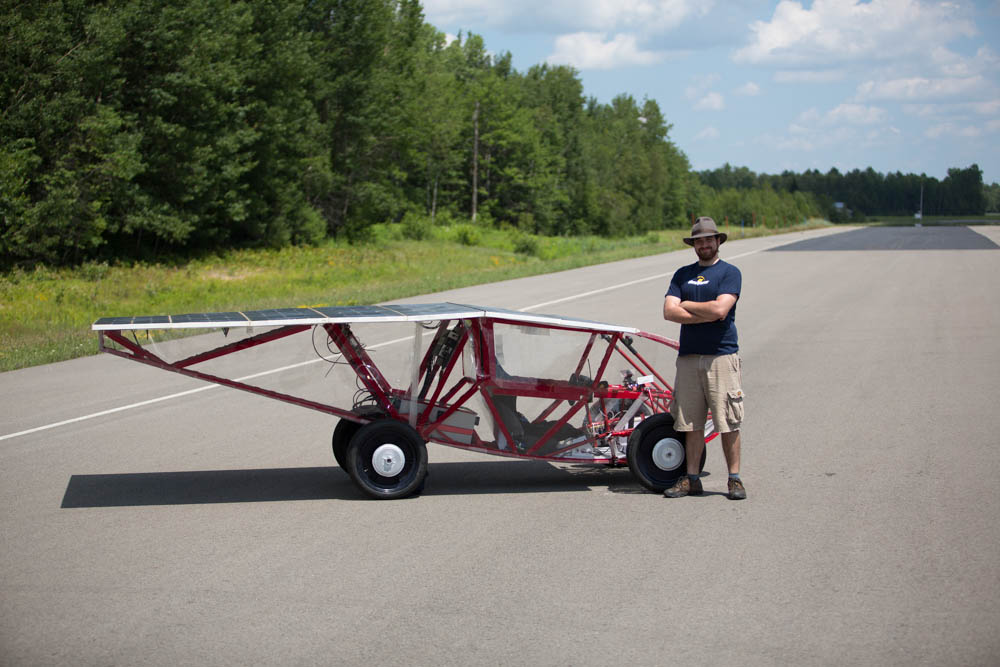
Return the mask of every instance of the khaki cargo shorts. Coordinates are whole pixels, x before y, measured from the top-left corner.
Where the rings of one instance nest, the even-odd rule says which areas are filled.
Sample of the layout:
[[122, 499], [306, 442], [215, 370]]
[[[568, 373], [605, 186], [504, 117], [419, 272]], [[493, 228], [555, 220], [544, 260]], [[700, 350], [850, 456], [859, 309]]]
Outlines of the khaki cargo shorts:
[[677, 358], [673, 400], [670, 410], [675, 420], [674, 427], [677, 431], [684, 432], [704, 429], [710, 410], [716, 431], [722, 433], [740, 430], [744, 414], [743, 393], [741, 383], [741, 361], [738, 354], [723, 355], [684, 355]]

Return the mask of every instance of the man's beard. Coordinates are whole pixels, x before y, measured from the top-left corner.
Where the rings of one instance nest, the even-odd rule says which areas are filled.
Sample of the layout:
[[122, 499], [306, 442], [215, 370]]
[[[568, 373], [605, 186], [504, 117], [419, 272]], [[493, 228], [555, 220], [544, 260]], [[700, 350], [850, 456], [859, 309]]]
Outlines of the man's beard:
[[703, 261], [707, 261], [712, 259], [716, 256], [718, 252], [718, 248], [705, 247], [696, 249], [699, 260]]

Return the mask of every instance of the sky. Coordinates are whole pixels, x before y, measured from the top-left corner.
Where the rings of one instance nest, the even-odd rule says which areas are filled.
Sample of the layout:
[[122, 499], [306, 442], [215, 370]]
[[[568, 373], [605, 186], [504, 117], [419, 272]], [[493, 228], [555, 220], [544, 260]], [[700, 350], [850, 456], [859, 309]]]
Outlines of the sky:
[[671, 127], [669, 138], [686, 154], [694, 170], [716, 169], [727, 163], [761, 173], [872, 169], [884, 174], [899, 171], [944, 179], [949, 168], [979, 164], [985, 183], [1000, 182], [1000, 0], [812, 0], [545, 0], [423, 0], [425, 20], [447, 35], [479, 34], [492, 54], [510, 52], [518, 72], [543, 63], [573, 66], [584, 86], [584, 95], [605, 103], [622, 94], [656, 100]]

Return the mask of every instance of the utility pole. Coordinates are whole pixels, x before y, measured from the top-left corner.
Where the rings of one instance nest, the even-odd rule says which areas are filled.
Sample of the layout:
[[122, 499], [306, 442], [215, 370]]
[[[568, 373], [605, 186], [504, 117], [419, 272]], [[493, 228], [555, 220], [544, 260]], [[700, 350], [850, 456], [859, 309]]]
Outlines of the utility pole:
[[472, 207], [471, 214], [472, 222], [476, 223], [477, 213], [478, 185], [478, 141], [479, 133], [478, 122], [480, 106], [480, 102], [476, 100], [473, 118], [474, 130], [473, 163], [472, 168]]

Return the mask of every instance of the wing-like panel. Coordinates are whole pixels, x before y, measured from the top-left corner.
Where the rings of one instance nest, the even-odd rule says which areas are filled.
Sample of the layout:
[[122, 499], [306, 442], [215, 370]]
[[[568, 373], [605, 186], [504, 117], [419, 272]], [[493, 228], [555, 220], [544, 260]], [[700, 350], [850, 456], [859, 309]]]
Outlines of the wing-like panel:
[[433, 303], [429, 304], [399, 304], [266, 309], [241, 312], [217, 312], [174, 315], [113, 317], [100, 318], [91, 327], [98, 331], [161, 329], [253, 327], [373, 322], [408, 322], [490, 318], [541, 325], [549, 325], [595, 331], [636, 333], [635, 328], [555, 315], [538, 314], [506, 309], [453, 303]]
[[638, 329], [631, 327], [610, 324], [556, 315], [542, 314], [491, 307], [487, 307], [483, 309], [485, 317], [535, 324], [550, 325], [591, 331], [610, 332], [637, 333]]

